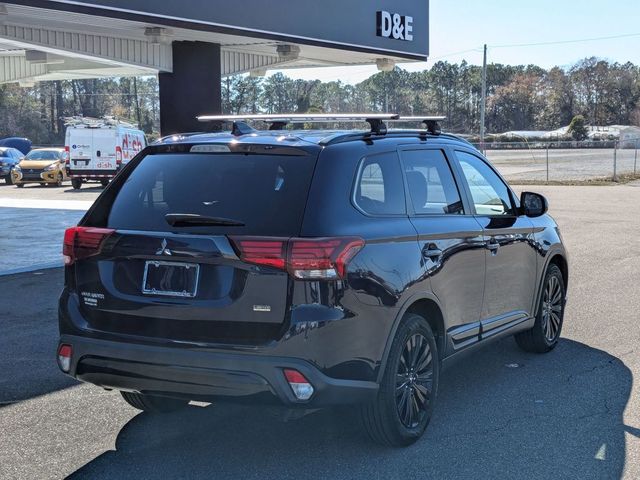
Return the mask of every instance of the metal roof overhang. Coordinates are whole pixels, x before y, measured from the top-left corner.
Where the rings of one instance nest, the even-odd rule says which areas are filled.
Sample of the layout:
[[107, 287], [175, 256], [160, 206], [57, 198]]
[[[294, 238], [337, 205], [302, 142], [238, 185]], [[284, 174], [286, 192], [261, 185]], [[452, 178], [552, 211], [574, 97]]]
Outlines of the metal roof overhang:
[[[221, 44], [222, 75], [274, 69], [373, 64], [382, 57], [395, 62], [426, 60], [428, 51], [428, 2], [424, 0], [381, 0], [374, 5], [367, 0], [353, 0], [347, 3], [340, 0], [282, 0], [275, 11], [272, 3], [258, 0], [239, 0], [235, 2], [184, 0], [177, 2], [97, 0], [87, 2], [48, 0], [0, 1], [0, 83], [17, 82], [27, 85], [37, 81], [155, 74], [159, 72], [171, 72], [173, 64], [171, 42], [176, 41], [200, 41]], [[379, 8], [414, 16], [414, 43], [377, 37], [375, 13]], [[193, 10], [197, 5], [208, 10], [187, 18], [176, 16], [177, 12]], [[126, 5], [146, 6], [145, 12], [126, 9]], [[240, 12], [254, 9], [253, 15], [234, 15], [234, 8]], [[239, 25], [235, 18], [241, 18], [245, 25]], [[224, 5], [219, 11], [210, 6]], [[332, 22], [331, 16], [342, 17]]]

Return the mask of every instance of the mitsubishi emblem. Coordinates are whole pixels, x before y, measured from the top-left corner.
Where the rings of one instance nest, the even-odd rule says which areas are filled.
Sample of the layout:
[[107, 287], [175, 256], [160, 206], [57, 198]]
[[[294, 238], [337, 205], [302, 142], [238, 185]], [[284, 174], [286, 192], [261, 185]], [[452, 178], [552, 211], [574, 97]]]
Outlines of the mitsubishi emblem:
[[171, 256], [172, 254], [171, 250], [167, 248], [167, 240], [165, 239], [164, 238], [161, 244], [161, 249], [159, 249], [156, 253], [156, 255], [164, 255]]

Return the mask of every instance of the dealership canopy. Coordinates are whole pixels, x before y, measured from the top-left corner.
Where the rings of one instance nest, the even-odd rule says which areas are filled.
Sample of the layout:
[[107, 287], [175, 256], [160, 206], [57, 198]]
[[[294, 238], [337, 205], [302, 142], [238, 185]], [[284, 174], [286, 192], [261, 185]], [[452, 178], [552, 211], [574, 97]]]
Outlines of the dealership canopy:
[[186, 130], [196, 124], [196, 115], [220, 111], [220, 77], [245, 72], [261, 75], [268, 69], [275, 69], [345, 65], [376, 64], [385, 71], [398, 62], [426, 60], [428, 55], [428, 0], [280, 0], [272, 3], [262, 0], [183, 0], [176, 2], [149, 0], [94, 0], [90, 1], [23, 0], [0, 2], [0, 83], [19, 83], [26, 87], [40, 81], [159, 74], [162, 131]]

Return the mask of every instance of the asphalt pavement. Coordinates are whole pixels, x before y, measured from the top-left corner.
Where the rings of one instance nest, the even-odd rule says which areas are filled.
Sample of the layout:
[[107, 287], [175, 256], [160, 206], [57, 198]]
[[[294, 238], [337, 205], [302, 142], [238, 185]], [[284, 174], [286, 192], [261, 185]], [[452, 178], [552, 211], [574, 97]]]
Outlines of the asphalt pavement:
[[321, 411], [297, 420], [284, 421], [278, 410], [217, 404], [168, 415], [140, 414], [122, 401], [118, 394], [75, 382], [60, 373], [55, 365], [56, 327], [56, 300], [62, 284], [61, 268], [0, 277], [0, 478], [177, 478], [279, 478], [383, 479], [398, 478], [576, 478], [640, 479], [640, 388], [633, 378], [640, 373], [638, 350], [640, 341], [640, 185], [608, 187], [526, 187], [549, 196], [552, 213], [559, 222], [570, 253], [569, 301], [561, 343], [550, 355], [523, 354], [508, 338], [445, 371], [434, 417], [425, 437], [408, 449], [386, 449], [372, 444], [361, 434], [352, 410]]

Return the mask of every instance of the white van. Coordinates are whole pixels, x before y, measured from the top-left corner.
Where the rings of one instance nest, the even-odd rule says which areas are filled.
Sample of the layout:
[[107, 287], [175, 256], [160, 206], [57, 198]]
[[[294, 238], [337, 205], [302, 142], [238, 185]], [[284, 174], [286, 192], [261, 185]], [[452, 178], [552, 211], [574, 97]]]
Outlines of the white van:
[[142, 149], [147, 146], [145, 134], [134, 125], [110, 118], [96, 119], [81, 117], [67, 118], [65, 147], [66, 155], [66, 171], [71, 180], [74, 189], [80, 189], [84, 181], [99, 181], [105, 187], [111, 178]]

